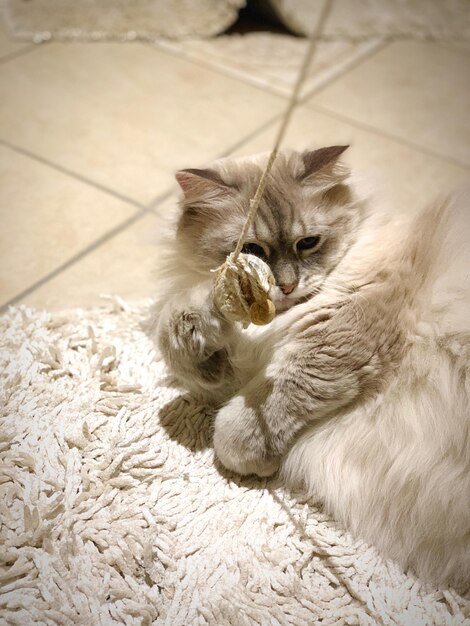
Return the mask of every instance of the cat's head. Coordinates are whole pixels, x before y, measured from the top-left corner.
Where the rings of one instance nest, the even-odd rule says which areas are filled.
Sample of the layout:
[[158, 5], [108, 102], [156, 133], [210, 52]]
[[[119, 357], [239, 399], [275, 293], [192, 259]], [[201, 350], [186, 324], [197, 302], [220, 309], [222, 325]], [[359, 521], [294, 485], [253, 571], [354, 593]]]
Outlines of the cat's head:
[[[261, 257], [270, 267], [276, 282], [271, 295], [278, 311], [284, 310], [317, 292], [329, 272], [335, 267], [350, 245], [358, 219], [358, 209], [346, 181], [349, 171], [337, 161], [347, 146], [333, 146], [313, 151], [280, 153], [275, 162], [253, 224], [250, 229], [243, 251]], [[188, 169], [179, 171], [175, 176], [183, 192], [182, 211], [177, 230], [177, 239], [180, 251], [188, 265], [199, 273], [206, 273], [222, 264], [228, 254], [234, 250], [268, 155], [259, 155], [255, 157], [219, 160], [207, 169]]]

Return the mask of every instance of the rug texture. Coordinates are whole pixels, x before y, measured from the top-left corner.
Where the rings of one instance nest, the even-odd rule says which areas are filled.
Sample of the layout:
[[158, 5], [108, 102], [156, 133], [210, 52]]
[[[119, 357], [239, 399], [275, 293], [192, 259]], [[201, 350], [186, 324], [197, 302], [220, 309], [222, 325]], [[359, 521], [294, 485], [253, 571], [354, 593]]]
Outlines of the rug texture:
[[[332, 0], [331, 9], [323, 30], [323, 36], [327, 38], [350, 38], [359, 39], [380, 35], [393, 38], [470, 39], [470, 5], [468, 0]], [[262, 6], [266, 6], [287, 28], [300, 35], [305, 35], [312, 31], [318, 20], [324, 5], [331, 0], [257, 0]]]
[[[236, 21], [240, 9], [246, 5], [246, 0], [99, 0], [6, 0], [8, 24], [15, 36], [39, 42], [52, 38], [65, 39], [132, 39], [157, 40], [162, 37], [179, 40], [194, 37], [209, 37], [222, 33]], [[443, 39], [470, 39], [470, 9], [468, 0], [333, 0], [333, 7], [323, 30], [324, 38], [347, 40], [358, 40], [376, 36]], [[304, 35], [312, 30], [326, 0], [250, 0], [259, 10], [276, 19], [292, 32]]]
[[374, 549], [354, 540], [300, 493], [287, 493], [276, 480], [241, 479], [226, 473], [215, 463], [211, 446], [211, 413], [168, 384], [164, 368], [141, 326], [145, 308], [133, 308], [118, 300], [106, 308], [53, 315], [23, 307], [13, 308], [0, 319], [1, 428], [0, 624], [20, 626], [39, 625], [218, 626], [301, 626], [342, 624], [423, 626], [469, 624], [469, 603], [451, 590], [432, 589], [378, 556]]
[[239, 9], [246, 5], [244, 0], [98, 0], [19, 0], [6, 0], [6, 15], [9, 26], [17, 36], [39, 42], [52, 38], [67, 39], [85, 39], [99, 40], [104, 39], [151, 40], [162, 37], [173, 39], [180, 39], [188, 37], [210, 37], [225, 31], [237, 20]]

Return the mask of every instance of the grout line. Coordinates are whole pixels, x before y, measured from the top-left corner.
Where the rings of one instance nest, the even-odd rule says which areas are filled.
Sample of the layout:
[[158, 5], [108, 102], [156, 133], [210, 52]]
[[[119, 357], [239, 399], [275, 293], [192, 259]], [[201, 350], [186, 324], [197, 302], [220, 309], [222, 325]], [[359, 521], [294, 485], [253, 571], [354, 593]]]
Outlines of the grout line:
[[[2, 305], [0, 305], [0, 314], [4, 312], [8, 307], [17, 303], [60, 274], [82, 259], [141, 219], [147, 214], [156, 215], [155, 210], [158, 204], [168, 198], [176, 191], [176, 186], [172, 187], [158, 195], [146, 205], [143, 205], [130, 201], [138, 210], [134, 215], [104, 234], [59, 266]], [[246, 136], [221, 153], [216, 158], [227, 156], [262, 132], [277, 121], [283, 114], [279, 113]], [[80, 177], [42, 158], [0, 140], [0, 144], [4, 144], [8, 147], [48, 165], [66, 174], [70, 174], [82, 181]], [[86, 183], [96, 186], [93, 182], [83, 179]], [[108, 189], [99, 187], [97, 188], [107, 191]], [[113, 191], [108, 192], [116, 196]]]
[[[217, 158], [222, 158], [226, 157], [230, 155], [235, 151], [256, 137], [281, 119], [284, 115], [285, 111], [283, 110], [262, 124], [253, 131], [248, 134], [248, 135], [231, 146], [222, 152]], [[272, 148], [267, 148], [268, 150]]]
[[141, 210], [146, 210], [146, 206], [133, 199], [89, 178], [62, 166], [46, 158], [36, 154], [24, 148], [15, 145], [5, 140], [0, 138], [0, 144], [18, 153], [33, 159], [42, 164], [52, 168], [79, 181], [95, 188], [120, 200], [132, 205]]
[[[383, 39], [376, 40], [370, 43], [370, 45], [364, 52], [356, 57], [351, 62], [346, 61], [328, 75], [298, 100], [296, 108], [306, 103], [307, 100], [318, 93], [332, 83], [373, 56], [385, 47], [389, 42]], [[171, 46], [161, 45], [155, 42], [148, 45], [155, 50], [161, 51], [169, 55], [178, 57], [227, 77], [234, 79], [257, 88], [265, 92], [275, 96], [286, 98], [289, 94], [283, 94], [275, 90], [268, 85], [257, 84], [248, 79], [241, 74], [236, 76], [232, 73], [217, 65], [210, 63], [204, 63], [201, 59], [195, 58], [182, 49]], [[256, 129], [218, 155], [215, 159], [227, 157], [239, 148], [253, 139], [278, 121], [283, 115], [285, 111], [281, 111], [270, 119], [262, 124]], [[148, 207], [153, 210], [158, 199], [154, 199]]]
[[184, 60], [204, 69], [211, 71], [223, 77], [238, 81], [250, 86], [266, 94], [267, 93], [281, 99], [286, 99], [289, 94], [273, 89], [266, 85], [246, 78], [244, 74], [226, 68], [220, 64], [213, 62], [208, 62], [193, 56], [184, 50], [176, 48], [161, 42], [153, 42], [147, 44], [151, 48], [174, 58], [175, 57]]
[[290, 85], [286, 84], [286, 86], [270, 84], [264, 79], [250, 74], [234, 66], [216, 60], [215, 56], [207, 60], [201, 58], [197, 55], [180, 48], [174, 47], [163, 42], [155, 42], [151, 47], [174, 57], [185, 60], [197, 66], [214, 72], [226, 78], [232, 79], [271, 95], [285, 99], [289, 97], [290, 91]]
[[149, 212], [137, 211], [131, 216], [110, 230], [105, 233], [86, 247], [37, 281], [33, 284], [12, 298], [7, 302], [0, 306], [0, 313], [4, 312], [9, 306], [15, 304], [64, 271], [111, 239], [115, 236], [143, 218], [146, 214], [152, 214]]
[[366, 61], [370, 59], [387, 46], [389, 42], [383, 39], [377, 39], [369, 43], [369, 45], [364, 51], [349, 62], [347, 60], [342, 64], [337, 67], [333, 67], [328, 75], [326, 75], [324, 80], [321, 81], [299, 99], [298, 104], [304, 104], [308, 99], [322, 91], [324, 88], [328, 87], [339, 79], [343, 77]]
[[[365, 61], [385, 47], [388, 42], [376, 40], [371, 44], [369, 49], [349, 63], [342, 65], [336, 73], [332, 71], [331, 78], [327, 78], [322, 83], [317, 85], [300, 99], [296, 104], [296, 108], [302, 106], [312, 95], [317, 93], [333, 81], [342, 76]], [[266, 121], [243, 138], [239, 140], [211, 160], [221, 159], [229, 156], [238, 149], [259, 135], [280, 120], [284, 114], [283, 110], [270, 119]], [[160, 196], [151, 201], [147, 208], [153, 211], [156, 207], [157, 203], [161, 201]], [[186, 54], [181, 54], [176, 51], [175, 54], [192, 62], [195, 62]], [[161, 48], [169, 54], [173, 54], [172, 49]], [[177, 187], [175, 185], [168, 195], [177, 191]], [[160, 49], [158, 46], [152, 45], [153, 48]], [[199, 60], [198, 65], [204, 65]], [[282, 95], [275, 92], [274, 95]], [[274, 93], [268, 89], [269, 93]]]
[[170, 197], [177, 192], [178, 188], [176, 185], [172, 185], [172, 186], [162, 193], [158, 195], [146, 205], [146, 212], [155, 214], [155, 210], [161, 202], [165, 201], [166, 199]]
[[[150, 213], [154, 215], [156, 206], [175, 191], [174, 187], [157, 196], [149, 203], [144, 205], [105, 186], [34, 153], [30, 151], [0, 139], [0, 144], [18, 153], [22, 154], [75, 179], [134, 206], [138, 210], [129, 218], [108, 231], [76, 254], [8, 301], [0, 306], [1, 313], [11, 305], [17, 303], [106, 243]], [[260, 134], [279, 120], [284, 113], [280, 112], [225, 150], [215, 158], [222, 158], [231, 154], [236, 150]], [[206, 64], [202, 61], [192, 58], [183, 51], [171, 50], [158, 46], [151, 46], [169, 55], [173, 55], [227, 77], [234, 79], [234, 76], [217, 66]], [[242, 81], [266, 93], [268, 91], [277, 98], [286, 98], [283, 94], [272, 92], [263, 85], [257, 85], [241, 77]], [[36, 45], [31, 45], [0, 60], [1, 63], [36, 49]], [[311, 96], [313, 92], [326, 85], [330, 81], [326, 81], [312, 90], [301, 101]], [[349, 69], [356, 64], [351, 63], [344, 69]], [[367, 55], [361, 55], [360, 60], [364, 60]], [[333, 76], [336, 77], [345, 72], [341, 72]]]
[[[185, 60], [207, 70], [211, 70], [218, 74], [238, 81], [274, 96], [280, 97], [284, 99], [289, 97], [292, 87], [289, 83], [284, 86], [271, 84], [264, 79], [259, 79], [233, 66], [217, 61], [216, 57], [206, 60], [172, 43], [160, 42], [153, 42], [148, 44], [152, 49], [160, 51], [168, 55]], [[379, 51], [390, 42], [386, 39], [376, 37], [365, 46], [365, 50], [356, 55], [351, 59], [340, 62], [330, 70], [322, 70], [310, 79], [320, 78], [319, 82], [315, 85], [303, 96], [298, 100], [301, 102], [332, 82], [356, 67]]]
[[[138, 211], [126, 220], [108, 231], [62, 264], [5, 303], [0, 306], [0, 314], [9, 306], [18, 302], [60, 274], [141, 219], [148, 214], [155, 215], [156, 206], [175, 192], [176, 186], [168, 189], [145, 205], [138, 202], [124, 195], [40, 156], [0, 139], [2, 145], [106, 193], [134, 206]], [[311, 97], [365, 61], [385, 47], [390, 42], [383, 40], [374, 42], [369, 49], [349, 63], [345, 62], [337, 71], [333, 69], [329, 77], [314, 87], [298, 101], [296, 108], [305, 105], [330, 117], [335, 118], [383, 137], [393, 140], [430, 156], [444, 160], [468, 169], [469, 166], [455, 159], [448, 158], [418, 145], [324, 108], [318, 105], [307, 102]], [[284, 113], [280, 112], [218, 155], [217, 159], [226, 157], [276, 123]], [[222, 68], [193, 58], [187, 53], [148, 44], [153, 48], [185, 60], [232, 79], [237, 78]], [[282, 98], [286, 96], [265, 86], [256, 84], [246, 79], [238, 79], [266, 93]], [[1, 63], [31, 51], [37, 47], [33, 44], [0, 60]]]
[[[218, 155], [210, 159], [210, 163], [215, 160], [224, 158], [230, 155], [239, 148], [250, 141], [258, 135], [268, 128], [282, 117], [283, 112], [280, 112], [262, 124], [243, 138], [239, 140]], [[165, 197], [158, 196], [151, 201], [147, 206], [147, 210], [154, 211], [158, 203], [165, 199], [179, 190], [176, 184], [171, 189], [167, 191]], [[207, 163], [202, 163], [201, 167]]]
[[140, 209], [128, 218], [113, 228], [106, 232], [100, 237], [81, 250], [76, 254], [37, 281], [2, 305], [0, 305], [0, 313], [3, 313], [9, 306], [17, 303], [25, 297], [29, 295], [48, 282], [100, 247], [143, 218], [147, 215], [151, 215], [155, 218], [155, 214], [151, 208], [152, 204], [162, 201], [168, 197], [173, 193], [173, 189], [169, 189], [157, 196], [149, 206], [143, 209]]
[[37, 48], [37, 44], [24, 44], [26, 46], [14, 52], [9, 53], [2, 57], [0, 57], [0, 64], [3, 64], [32, 52], [34, 50]]
[[162, 194], [160, 194], [153, 198], [146, 206], [146, 211], [155, 214], [155, 210], [159, 204], [165, 200], [177, 191], [177, 187], [178, 186], [174, 185], [168, 189]]
[[308, 102], [304, 105], [320, 113], [332, 118], [362, 129], [384, 138], [389, 139], [413, 149], [421, 153], [450, 163], [466, 169], [470, 169], [470, 165], [458, 159], [444, 155], [422, 146], [418, 144], [373, 126], [356, 120], [312, 102]]
[[[307, 99], [321, 90], [339, 77], [342, 76], [350, 70], [356, 67], [379, 51], [385, 47], [386, 42], [382, 41], [375, 41], [367, 51], [359, 58], [354, 59], [354, 61], [346, 65], [343, 65], [338, 73], [331, 73], [331, 79], [327, 79], [320, 84], [315, 86], [309, 93], [299, 99], [295, 107], [297, 109], [304, 105]], [[281, 119], [286, 112], [282, 111], [263, 123], [256, 129], [221, 153], [215, 158], [223, 158], [228, 156], [266, 130]]]
[[[142, 210], [149, 210], [153, 211], [162, 199], [160, 194], [148, 204], [144, 205], [110, 188], [60, 165], [50, 160], [4, 140], [0, 139], [0, 143], [13, 150], [72, 177], [105, 193], [109, 194]], [[212, 64], [207, 64], [202, 61], [190, 56], [187, 52], [176, 48], [163, 46], [153, 43], [148, 46], [155, 50], [159, 50], [169, 55], [178, 57], [227, 77], [234, 78], [229, 72]], [[369, 50], [351, 63], [346, 63], [339, 69], [339, 73], [333, 72], [331, 80], [323, 81], [299, 100], [298, 104], [300, 104], [331, 82], [351, 69], [370, 56], [381, 47], [376, 41]], [[262, 124], [255, 130], [222, 152], [217, 158], [226, 157], [258, 135], [282, 117], [282, 111], [275, 116]], [[253, 84], [250, 80], [241, 78], [241, 81], [280, 98], [285, 98], [286, 94], [273, 91], [267, 86]], [[26, 49], [31, 50], [38, 46], [33, 44]]]

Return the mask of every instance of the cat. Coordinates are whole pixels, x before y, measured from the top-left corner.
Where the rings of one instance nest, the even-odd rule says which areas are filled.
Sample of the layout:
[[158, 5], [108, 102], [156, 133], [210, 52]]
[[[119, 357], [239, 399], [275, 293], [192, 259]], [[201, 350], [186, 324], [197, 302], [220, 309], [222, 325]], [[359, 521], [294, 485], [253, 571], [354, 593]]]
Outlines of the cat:
[[277, 158], [243, 252], [256, 255], [268, 263], [276, 283], [270, 294], [278, 314], [269, 326], [244, 328], [223, 319], [212, 302], [212, 270], [220, 266], [235, 246], [268, 155], [219, 160], [206, 169], [185, 169], [175, 175], [182, 191], [180, 211], [168, 242], [153, 317], [154, 340], [179, 385], [217, 408], [214, 426], [214, 450], [222, 465], [236, 473], [269, 476], [279, 470], [286, 484], [303, 488], [323, 503], [332, 516], [349, 530], [424, 579], [466, 591], [470, 584], [470, 291], [468, 253], [470, 217], [463, 202], [444, 201], [431, 206], [411, 220], [397, 218], [357, 192], [340, 158], [347, 146], [334, 146], [302, 152], [282, 151]]

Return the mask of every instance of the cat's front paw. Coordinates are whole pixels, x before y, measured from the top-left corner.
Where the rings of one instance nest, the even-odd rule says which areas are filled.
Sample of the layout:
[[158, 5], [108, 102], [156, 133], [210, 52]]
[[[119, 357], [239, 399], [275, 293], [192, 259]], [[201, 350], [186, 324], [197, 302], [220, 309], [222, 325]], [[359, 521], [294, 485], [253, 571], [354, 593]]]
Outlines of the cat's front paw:
[[256, 414], [254, 410], [245, 406], [243, 397], [237, 396], [218, 412], [215, 420], [214, 437], [214, 449], [217, 457], [226, 468], [241, 475], [255, 474], [262, 477], [271, 476], [279, 469], [280, 457], [271, 454], [268, 448], [265, 437], [258, 423]]
[[184, 311], [175, 312], [170, 319], [168, 331], [168, 338], [172, 348], [177, 353], [188, 356], [196, 361], [205, 361], [221, 348], [223, 343], [223, 335], [222, 320], [212, 315], [207, 311], [188, 310]]

